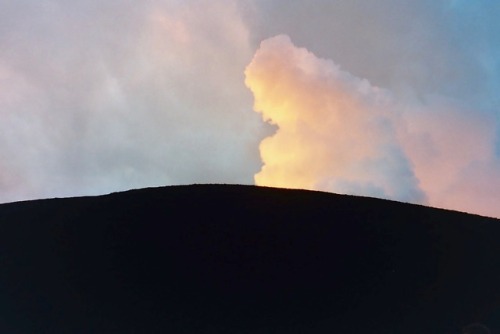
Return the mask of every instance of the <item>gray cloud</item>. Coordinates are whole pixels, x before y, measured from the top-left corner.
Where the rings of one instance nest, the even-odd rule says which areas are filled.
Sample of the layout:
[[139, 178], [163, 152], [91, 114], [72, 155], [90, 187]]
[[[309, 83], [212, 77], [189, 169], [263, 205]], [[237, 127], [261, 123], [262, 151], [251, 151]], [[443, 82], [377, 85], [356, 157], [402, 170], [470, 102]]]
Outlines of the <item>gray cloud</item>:
[[242, 20], [240, 8], [232, 1], [165, 2], [81, 1], [71, 2], [54, 0], [41, 2], [3, 2], [0, 58], [0, 107], [2, 118], [0, 129], [1, 179], [1, 201], [39, 197], [97, 193], [142, 186], [200, 182], [227, 182], [250, 183], [260, 164], [257, 147], [263, 132], [258, 117], [251, 112], [251, 96], [244, 86], [242, 69], [251, 58], [253, 52], [247, 39], [248, 29]]

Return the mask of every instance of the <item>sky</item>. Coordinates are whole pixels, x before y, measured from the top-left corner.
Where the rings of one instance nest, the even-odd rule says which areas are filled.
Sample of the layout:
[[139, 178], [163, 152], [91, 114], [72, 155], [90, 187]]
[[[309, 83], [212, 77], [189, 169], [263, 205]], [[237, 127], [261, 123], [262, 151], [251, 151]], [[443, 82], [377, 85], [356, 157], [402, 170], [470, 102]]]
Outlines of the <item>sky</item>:
[[492, 0], [374, 0], [318, 0], [309, 2], [294, 0], [73, 0], [0, 0], [0, 202], [56, 197], [95, 195], [141, 187], [201, 183], [234, 183], [309, 189], [384, 198], [500, 217], [500, 22], [500, 3]]

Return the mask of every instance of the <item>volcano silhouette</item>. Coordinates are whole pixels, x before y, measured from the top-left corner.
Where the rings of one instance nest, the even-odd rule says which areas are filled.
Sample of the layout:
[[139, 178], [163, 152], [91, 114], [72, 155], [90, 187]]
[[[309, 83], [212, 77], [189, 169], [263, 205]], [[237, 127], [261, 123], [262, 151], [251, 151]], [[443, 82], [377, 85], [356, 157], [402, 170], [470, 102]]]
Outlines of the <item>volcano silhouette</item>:
[[383, 200], [308, 191], [229, 185], [194, 185], [142, 189], [102, 196], [31, 201], [0, 205], [0, 333], [307, 333], [466, 333], [473, 327], [500, 334], [500, 220]]

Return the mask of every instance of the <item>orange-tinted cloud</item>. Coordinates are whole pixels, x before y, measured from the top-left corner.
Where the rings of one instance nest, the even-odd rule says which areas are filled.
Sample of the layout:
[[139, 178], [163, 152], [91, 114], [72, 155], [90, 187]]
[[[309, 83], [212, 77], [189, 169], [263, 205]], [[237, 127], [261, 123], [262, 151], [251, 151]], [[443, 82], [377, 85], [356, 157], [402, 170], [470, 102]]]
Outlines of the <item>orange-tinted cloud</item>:
[[[493, 129], [484, 117], [475, 114], [473, 119], [464, 110], [445, 98], [428, 98], [425, 103], [403, 101], [389, 91], [373, 86], [365, 79], [358, 78], [343, 70], [332, 61], [318, 58], [306, 49], [295, 47], [287, 36], [281, 35], [264, 41], [246, 69], [246, 84], [255, 96], [254, 110], [261, 113], [264, 120], [276, 126], [276, 133], [260, 142], [260, 151], [263, 164], [261, 171], [255, 175], [255, 184], [280, 187], [301, 188], [373, 196], [427, 204], [491, 215], [500, 216], [500, 211], [493, 206], [478, 205], [482, 202], [474, 197], [481, 192], [473, 186], [480, 179], [470, 174], [470, 165], [479, 164], [497, 176], [493, 170]], [[459, 189], [462, 195], [450, 194], [451, 189]], [[488, 195], [499, 200], [500, 191]]]
[[256, 184], [262, 185], [312, 189], [387, 197], [410, 201], [421, 202], [424, 198], [405, 156], [396, 143], [396, 133], [390, 121], [387, 108], [391, 106], [389, 93], [372, 85], [366, 80], [359, 79], [344, 71], [331, 61], [318, 58], [307, 50], [295, 47], [287, 36], [278, 36], [263, 42], [246, 71], [246, 83], [255, 95], [255, 110], [261, 113], [264, 119], [276, 125], [278, 131], [259, 145], [264, 166], [255, 177]]

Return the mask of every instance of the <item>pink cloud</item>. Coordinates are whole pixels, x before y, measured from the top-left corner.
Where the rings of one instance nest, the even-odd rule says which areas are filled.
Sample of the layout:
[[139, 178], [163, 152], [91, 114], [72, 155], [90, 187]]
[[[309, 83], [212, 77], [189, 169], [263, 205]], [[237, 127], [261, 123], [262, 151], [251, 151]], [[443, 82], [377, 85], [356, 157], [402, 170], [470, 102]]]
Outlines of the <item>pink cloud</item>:
[[426, 102], [408, 102], [389, 91], [372, 85], [368, 80], [355, 77], [330, 60], [318, 58], [306, 49], [296, 47], [287, 36], [281, 35], [263, 41], [245, 72], [247, 85], [254, 95], [254, 109], [261, 114], [264, 120], [276, 126], [276, 132], [261, 142], [260, 151], [263, 164], [261, 171], [254, 176], [257, 185], [312, 189], [380, 197], [444, 207], [487, 215], [500, 216], [496, 203], [500, 202], [500, 187], [488, 186], [487, 179], [500, 180], [500, 172], [493, 154], [494, 128], [488, 118], [461, 107], [458, 102], [444, 97], [427, 97]]

